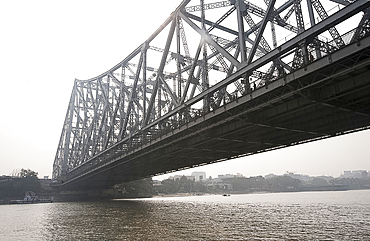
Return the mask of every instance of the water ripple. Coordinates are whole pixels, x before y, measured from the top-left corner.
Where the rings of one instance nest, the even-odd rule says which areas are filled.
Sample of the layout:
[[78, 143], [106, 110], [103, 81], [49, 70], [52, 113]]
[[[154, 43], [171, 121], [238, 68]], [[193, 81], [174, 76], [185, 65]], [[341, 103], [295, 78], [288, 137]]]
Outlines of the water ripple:
[[234, 195], [229, 197], [215, 196], [126, 200], [118, 200], [107, 202], [60, 203], [27, 205], [1, 205], [0, 209], [3, 219], [0, 226], [0, 239], [9, 240], [370, 240], [370, 190], [362, 191], [305, 193], [254, 194], [242, 195]]

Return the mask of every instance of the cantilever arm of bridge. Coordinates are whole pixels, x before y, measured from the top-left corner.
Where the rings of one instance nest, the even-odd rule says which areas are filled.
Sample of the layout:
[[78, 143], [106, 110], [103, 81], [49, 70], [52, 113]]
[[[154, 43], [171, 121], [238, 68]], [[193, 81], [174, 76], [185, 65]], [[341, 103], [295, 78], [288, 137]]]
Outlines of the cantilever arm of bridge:
[[[88, 80], [75, 80], [53, 166], [53, 178], [56, 186], [69, 190], [105, 188], [120, 183], [191, 167], [226, 160], [365, 129], [370, 126], [370, 81], [368, 77], [370, 62], [370, 31], [369, 12], [370, 2], [366, 0], [349, 1], [343, 0], [290, 0], [282, 3], [268, 0], [258, 5], [245, 1], [237, 0], [208, 3], [185, 0], [150, 37], [119, 63], [104, 73]], [[350, 20], [352, 25], [345, 25]]]

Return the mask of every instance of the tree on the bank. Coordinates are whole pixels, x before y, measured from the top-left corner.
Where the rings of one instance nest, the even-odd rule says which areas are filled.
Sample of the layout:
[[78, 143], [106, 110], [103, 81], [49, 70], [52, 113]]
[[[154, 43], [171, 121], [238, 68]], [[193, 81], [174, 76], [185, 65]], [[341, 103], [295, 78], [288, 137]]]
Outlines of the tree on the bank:
[[162, 181], [162, 185], [159, 187], [158, 188], [157, 192], [169, 194], [177, 193], [178, 191], [178, 182], [175, 181], [171, 179], [167, 179]]
[[194, 186], [194, 181], [190, 180], [189, 180], [184, 176], [182, 176], [179, 180], [178, 184], [179, 186], [179, 192], [182, 193], [190, 193], [192, 190]]
[[19, 177], [24, 178], [36, 178], [37, 180], [38, 173], [29, 169], [21, 169], [19, 175]]
[[151, 197], [153, 194], [153, 183], [152, 178], [144, 178], [146, 179], [142, 179], [126, 183], [120, 184], [117, 185], [117, 188], [123, 190], [123, 196], [126, 197], [133, 197], [137, 198], [140, 197], [142, 198], [147, 197]]
[[322, 178], [316, 177], [310, 182], [310, 185], [315, 186], [326, 186], [328, 185], [328, 181]]
[[268, 184], [272, 191], [286, 191], [291, 190], [289, 191], [298, 190], [298, 188], [301, 184], [301, 182], [299, 179], [295, 179], [289, 176], [284, 176], [286, 175], [282, 176], [278, 176], [268, 179]]
[[155, 190], [158, 193], [172, 194], [177, 193], [196, 193], [201, 192], [205, 193], [209, 191], [206, 184], [202, 182], [196, 182], [192, 180], [187, 179], [184, 175], [180, 178], [175, 180], [171, 179], [166, 179], [161, 182], [161, 185], [156, 187]]
[[232, 185], [234, 191], [239, 192], [246, 192], [262, 190], [267, 190], [268, 186], [268, 181], [267, 183], [266, 179], [261, 176], [256, 176], [258, 177], [248, 177], [250, 178], [244, 177], [239, 177], [224, 179], [223, 182]]

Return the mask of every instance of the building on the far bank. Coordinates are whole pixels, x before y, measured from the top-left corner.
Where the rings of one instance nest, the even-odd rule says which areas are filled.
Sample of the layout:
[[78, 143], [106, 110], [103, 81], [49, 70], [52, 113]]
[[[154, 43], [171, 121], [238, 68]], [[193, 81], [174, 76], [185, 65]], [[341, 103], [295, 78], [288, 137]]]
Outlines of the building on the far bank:
[[236, 175], [232, 174], [220, 174], [222, 175], [218, 175], [218, 178], [222, 180], [225, 179], [232, 179], [236, 177]]
[[162, 182], [159, 180], [153, 180], [153, 187], [162, 186]]
[[339, 177], [342, 178], [361, 178], [366, 179], [368, 176], [368, 172], [365, 170], [357, 170], [353, 171], [344, 171], [344, 173]]
[[265, 179], [269, 179], [273, 178], [277, 176], [276, 174], [271, 173], [267, 175], [265, 175]]
[[297, 179], [303, 182], [307, 182], [306, 183], [311, 181], [315, 178], [307, 175], [299, 174], [298, 174], [291, 172], [286, 172], [288, 173], [284, 174], [284, 176], [289, 176], [294, 179]]
[[194, 172], [190, 175], [193, 176], [194, 176], [196, 182], [198, 182], [206, 180], [206, 173], [204, 172]]
[[173, 181], [179, 180], [184, 177], [188, 180], [194, 181], [195, 179], [195, 177], [193, 176], [178, 175], [172, 176], [167, 179], [175, 180]]

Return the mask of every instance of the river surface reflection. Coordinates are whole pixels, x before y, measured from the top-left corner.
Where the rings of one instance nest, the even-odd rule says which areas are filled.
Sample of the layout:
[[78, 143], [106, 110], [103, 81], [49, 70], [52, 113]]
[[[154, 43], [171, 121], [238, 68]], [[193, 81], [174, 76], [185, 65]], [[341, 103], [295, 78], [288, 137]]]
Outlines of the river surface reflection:
[[358, 191], [332, 192], [311, 192], [234, 195], [228, 197], [218, 196], [200, 196], [107, 201], [103, 202], [79, 202], [23, 205], [0, 205], [1, 218], [0, 225], [0, 240], [370, 240], [370, 190], [360, 190]]

